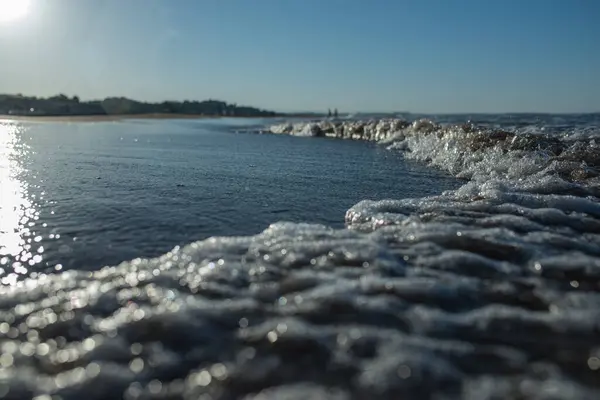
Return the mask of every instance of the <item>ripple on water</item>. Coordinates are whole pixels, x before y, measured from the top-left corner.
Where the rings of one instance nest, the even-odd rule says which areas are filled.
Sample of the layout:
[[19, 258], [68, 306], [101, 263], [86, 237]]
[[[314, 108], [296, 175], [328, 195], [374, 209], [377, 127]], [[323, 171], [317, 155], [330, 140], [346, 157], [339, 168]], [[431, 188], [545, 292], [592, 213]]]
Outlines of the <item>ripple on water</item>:
[[38, 196], [30, 194], [30, 187], [22, 177], [25, 172], [23, 162], [28, 156], [31, 151], [29, 147], [22, 139], [23, 129], [20, 125], [0, 122], [0, 283], [7, 285], [15, 284], [21, 277], [29, 275], [29, 269], [34, 268], [42, 262], [43, 258], [44, 247], [39, 245], [40, 237], [35, 234], [39, 223], [39, 211], [36, 203], [44, 200], [44, 192]]
[[[322, 225], [277, 223], [255, 236], [214, 238], [177, 248], [157, 258], [138, 259], [92, 272], [75, 271], [37, 276], [0, 290], [0, 333], [3, 337], [1, 363], [4, 378], [3, 391], [14, 399], [50, 393], [66, 399], [151, 398], [380, 398], [495, 399], [499, 398], [592, 399], [600, 395], [600, 341], [598, 330], [600, 303], [600, 210], [593, 176], [576, 179], [547, 168], [560, 154], [541, 162], [536, 149], [520, 148], [499, 152], [497, 142], [477, 141], [461, 128], [433, 129], [422, 123], [399, 134], [393, 143], [404, 143], [413, 158], [421, 159], [430, 145], [429, 163], [460, 173], [468, 171], [471, 180], [458, 190], [427, 198], [386, 201], [364, 201], [347, 210], [348, 229], [333, 229]], [[587, 159], [587, 168], [598, 168]]]

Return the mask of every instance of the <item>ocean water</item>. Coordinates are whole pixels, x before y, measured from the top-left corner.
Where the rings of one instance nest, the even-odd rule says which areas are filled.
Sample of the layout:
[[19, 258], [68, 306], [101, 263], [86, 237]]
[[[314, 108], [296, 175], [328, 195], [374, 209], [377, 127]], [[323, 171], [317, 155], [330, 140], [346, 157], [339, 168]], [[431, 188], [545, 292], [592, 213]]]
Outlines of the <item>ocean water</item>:
[[345, 211], [362, 199], [378, 200], [432, 195], [456, 187], [458, 181], [446, 173], [429, 169], [416, 162], [403, 160], [401, 156], [378, 146], [353, 142], [307, 141], [292, 137], [252, 136], [235, 133], [241, 130], [265, 126], [266, 120], [221, 120], [135, 121], [63, 124], [52, 123], [4, 124], [2, 130], [4, 153], [2, 199], [0, 206], [3, 222], [0, 229], [0, 255], [3, 271], [0, 277], [6, 283], [32, 272], [46, 272], [54, 268], [91, 270], [139, 257], [156, 257], [178, 246], [213, 236], [251, 235], [260, 233], [272, 223], [282, 221], [318, 223], [343, 228]]
[[[290, 185], [260, 188], [271, 193], [246, 209], [259, 213], [256, 224], [236, 219], [245, 212], [212, 217], [228, 237], [213, 238], [174, 248], [155, 258], [140, 258], [100, 269], [72, 266], [66, 271], [40, 272], [50, 251], [34, 252], [35, 242], [7, 241], [37, 256], [30, 269], [7, 257], [3, 269], [19, 267], [19, 277], [0, 287], [1, 395], [16, 400], [50, 393], [64, 399], [198, 399], [364, 399], [379, 398], [458, 399], [597, 399], [600, 393], [600, 115], [586, 115], [512, 115], [404, 116], [408, 121], [357, 116], [342, 123], [300, 122], [270, 127], [218, 121], [210, 128], [186, 122], [136, 122], [115, 126], [64, 127], [59, 131], [95, 129], [113, 133], [77, 136], [82, 142], [63, 140], [62, 183], [48, 183], [53, 169], [33, 147], [37, 139], [52, 147], [58, 131], [18, 142], [14, 128], [2, 150], [29, 154], [11, 171], [11, 157], [0, 158], [5, 180], [25, 205], [11, 223], [24, 227], [21, 236], [44, 225], [57, 231], [64, 221], [43, 215], [42, 204], [54, 202], [49, 215], [66, 215], [74, 206], [57, 213], [59, 202], [73, 201], [64, 189], [86, 184], [98, 203], [80, 213], [90, 220], [106, 218], [106, 230], [121, 220], [108, 217], [111, 206], [101, 165], [109, 165], [130, 178], [114, 182], [125, 209], [132, 212], [150, 199], [168, 202], [182, 198], [177, 189], [203, 193], [190, 165], [223, 161], [213, 185], [226, 188], [214, 207], [235, 212], [227, 200], [251, 185], [228, 186], [228, 178], [244, 176], [256, 185], [265, 181], [261, 171]], [[198, 132], [177, 138], [177, 147], [164, 163], [178, 171], [159, 179], [170, 184], [153, 187], [147, 178], [161, 174], [130, 172], [157, 164], [158, 153], [168, 152], [172, 143], [160, 139], [174, 125]], [[206, 238], [195, 207], [203, 197], [185, 202], [183, 221], [195, 227], [165, 235], [179, 244], [193, 231]], [[160, 213], [142, 212], [132, 220], [144, 227], [131, 236], [144, 236], [172, 217], [166, 205]], [[89, 181], [81, 182], [66, 172], [83, 163]], [[107, 258], [118, 252], [90, 240], [88, 258], [99, 248]], [[192, 138], [215, 131], [203, 153]], [[263, 203], [290, 191], [294, 193], [286, 204]], [[311, 134], [338, 136], [356, 140], [304, 137]], [[230, 145], [219, 146], [219, 138], [238, 145], [233, 157]], [[293, 222], [274, 223], [256, 235], [267, 223], [284, 218]], [[87, 147], [92, 154], [72, 162]], [[118, 161], [120, 151], [130, 154], [125, 162]], [[296, 203], [299, 214], [276, 210], [288, 210]], [[121, 141], [132, 130], [140, 133]], [[183, 154], [196, 155], [196, 164]], [[347, 180], [337, 181], [342, 170]]]

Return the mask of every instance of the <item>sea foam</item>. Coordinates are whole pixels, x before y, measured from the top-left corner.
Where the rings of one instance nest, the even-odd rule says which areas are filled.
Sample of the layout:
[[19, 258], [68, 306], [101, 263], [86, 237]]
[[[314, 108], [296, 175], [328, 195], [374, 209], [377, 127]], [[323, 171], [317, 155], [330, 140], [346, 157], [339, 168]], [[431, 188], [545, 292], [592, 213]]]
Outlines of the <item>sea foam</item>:
[[512, 131], [472, 125], [441, 125], [428, 120], [407, 121], [393, 119], [374, 121], [326, 121], [280, 125], [268, 129], [272, 133], [370, 140], [466, 180], [462, 188], [426, 198], [359, 202], [346, 213], [347, 230], [318, 225], [277, 223], [255, 237], [214, 238], [184, 246], [155, 259], [139, 259], [93, 272], [74, 271], [39, 276], [0, 289], [0, 329], [2, 352], [0, 359], [0, 393], [11, 400], [51, 394], [63, 399], [151, 399], [196, 398], [235, 399], [365, 399], [369, 398], [470, 399], [526, 398], [537, 399], [592, 399], [600, 396], [600, 206], [599, 195], [600, 139], [596, 131], [545, 134], [541, 131]]

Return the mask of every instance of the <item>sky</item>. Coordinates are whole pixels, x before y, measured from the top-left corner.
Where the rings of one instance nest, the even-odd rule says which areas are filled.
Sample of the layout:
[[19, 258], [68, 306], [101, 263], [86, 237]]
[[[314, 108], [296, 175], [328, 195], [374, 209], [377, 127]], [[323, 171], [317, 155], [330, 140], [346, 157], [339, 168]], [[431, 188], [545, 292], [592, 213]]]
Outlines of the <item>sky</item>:
[[398, 111], [444, 113], [465, 112], [599, 112], [600, 104], [600, 0], [96, 0], [31, 0], [28, 13], [18, 19], [0, 22], [0, 92], [44, 96], [61, 93], [86, 99], [122, 96], [147, 101], [217, 99], [279, 111], [320, 111], [337, 108], [342, 112], [371, 111]]

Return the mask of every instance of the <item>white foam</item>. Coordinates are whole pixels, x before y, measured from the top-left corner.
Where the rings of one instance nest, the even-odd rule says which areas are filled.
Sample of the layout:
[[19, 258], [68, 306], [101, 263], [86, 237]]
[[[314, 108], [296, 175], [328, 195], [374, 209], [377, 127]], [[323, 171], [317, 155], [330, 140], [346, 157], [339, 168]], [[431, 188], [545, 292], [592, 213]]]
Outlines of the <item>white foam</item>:
[[285, 125], [270, 129], [273, 133], [339, 137], [377, 141], [410, 157], [469, 180], [460, 189], [427, 198], [360, 202], [346, 212], [347, 229], [336, 230], [321, 225], [278, 223], [255, 237], [213, 238], [176, 249], [158, 258], [135, 260], [94, 272], [75, 271], [34, 277], [10, 287], [0, 287], [1, 391], [7, 398], [29, 398], [50, 393], [64, 399], [95, 398], [275, 398], [454, 398], [485, 399], [514, 397], [587, 399], [599, 396], [600, 344], [597, 333], [600, 275], [600, 203], [598, 199], [596, 141], [517, 134], [460, 126], [440, 126], [424, 119], [409, 125], [398, 119], [362, 123], [354, 121]]

